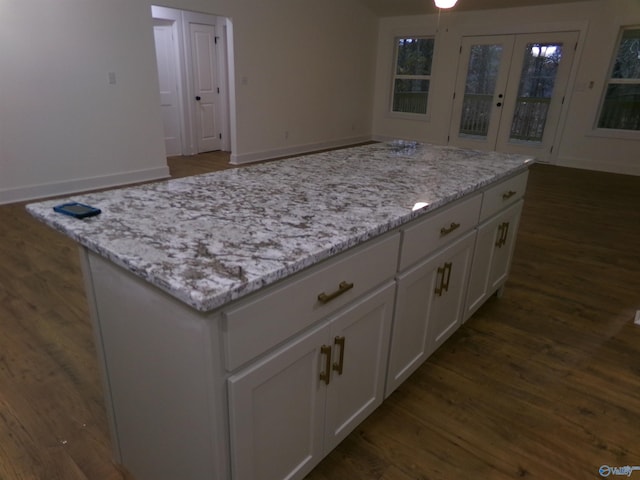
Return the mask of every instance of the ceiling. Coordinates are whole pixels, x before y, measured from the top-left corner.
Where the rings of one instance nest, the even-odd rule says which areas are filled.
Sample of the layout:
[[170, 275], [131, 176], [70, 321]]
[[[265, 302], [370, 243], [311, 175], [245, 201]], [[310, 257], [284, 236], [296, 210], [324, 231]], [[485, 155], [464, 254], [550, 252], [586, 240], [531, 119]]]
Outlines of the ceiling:
[[[360, 0], [379, 16], [393, 16], [437, 13], [438, 11], [434, 4], [434, 0]], [[538, 5], [544, 5], [564, 3], [570, 3], [575, 0], [459, 0], [453, 10], [460, 11], [480, 10]], [[579, 1], [590, 1], [588, 0], [578, 0]]]

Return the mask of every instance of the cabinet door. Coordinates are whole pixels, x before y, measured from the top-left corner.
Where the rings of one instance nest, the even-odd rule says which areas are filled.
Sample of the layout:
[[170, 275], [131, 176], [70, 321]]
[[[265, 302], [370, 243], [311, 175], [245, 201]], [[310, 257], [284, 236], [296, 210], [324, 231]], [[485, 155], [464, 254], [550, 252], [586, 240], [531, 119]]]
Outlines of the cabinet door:
[[329, 339], [329, 326], [325, 326], [311, 331], [254, 365], [231, 377], [228, 382], [229, 392], [231, 463], [233, 480], [278, 480], [304, 477], [323, 456], [322, 438], [325, 407], [325, 383], [320, 380], [320, 374], [325, 373], [327, 354], [320, 349]]
[[429, 354], [434, 351], [455, 332], [462, 322], [466, 297], [467, 288], [476, 232], [472, 232], [461, 241], [450, 247], [443, 255], [444, 257], [435, 270], [436, 282], [433, 295], [434, 299], [427, 333], [430, 344]]
[[388, 284], [355, 303], [354, 305], [341, 313], [332, 321], [331, 328], [333, 345], [333, 372], [327, 390], [327, 408], [325, 432], [325, 452], [328, 453], [376, 408], [381, 404], [384, 397], [384, 390], [391, 323], [393, 313], [394, 283]]
[[508, 275], [513, 254], [523, 202], [519, 201], [502, 212], [481, 225], [478, 230], [475, 251], [471, 271], [464, 317], [465, 322], [484, 302], [488, 297], [502, 287]]
[[461, 322], [471, 257], [475, 235], [475, 231], [469, 233], [439, 253], [399, 276], [398, 281], [394, 322], [392, 334], [386, 395], [388, 395], [425, 361], [429, 355], [455, 331]]

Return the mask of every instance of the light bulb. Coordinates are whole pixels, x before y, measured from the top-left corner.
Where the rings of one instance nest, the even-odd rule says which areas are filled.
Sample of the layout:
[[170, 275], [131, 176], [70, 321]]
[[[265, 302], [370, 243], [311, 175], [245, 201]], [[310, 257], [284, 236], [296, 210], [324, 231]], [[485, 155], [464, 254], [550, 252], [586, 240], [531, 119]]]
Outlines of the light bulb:
[[445, 9], [453, 7], [456, 4], [457, 0], [434, 0], [435, 2], [436, 7]]

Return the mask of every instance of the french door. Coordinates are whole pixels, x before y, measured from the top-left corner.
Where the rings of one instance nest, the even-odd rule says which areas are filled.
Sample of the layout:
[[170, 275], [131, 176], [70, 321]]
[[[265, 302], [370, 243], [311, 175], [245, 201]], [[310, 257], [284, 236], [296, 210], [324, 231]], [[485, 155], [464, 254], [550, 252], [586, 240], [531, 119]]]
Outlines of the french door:
[[452, 110], [449, 140], [451, 144], [468, 148], [527, 154], [543, 160], [549, 159], [557, 130], [578, 36], [577, 32], [463, 37]]

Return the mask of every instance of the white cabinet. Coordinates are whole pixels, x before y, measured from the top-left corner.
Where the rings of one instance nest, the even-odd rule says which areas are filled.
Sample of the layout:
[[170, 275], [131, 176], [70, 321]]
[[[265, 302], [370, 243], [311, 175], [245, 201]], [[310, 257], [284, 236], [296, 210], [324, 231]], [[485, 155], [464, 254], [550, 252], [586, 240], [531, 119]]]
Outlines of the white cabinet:
[[492, 294], [501, 292], [509, 272], [519, 225], [519, 220], [523, 205], [523, 198], [526, 188], [528, 172], [526, 171], [494, 186], [485, 192], [483, 202], [477, 236], [467, 295], [463, 321], [467, 320]]
[[430, 256], [439, 249], [445, 247], [477, 226], [483, 198], [483, 194], [476, 194], [461, 199], [453, 204], [436, 211], [422, 219], [417, 220], [402, 228], [402, 245], [398, 270], [401, 272]]
[[308, 333], [274, 354], [229, 379], [229, 388], [231, 459], [232, 479], [284, 479], [296, 474], [304, 475], [322, 458], [323, 448], [322, 444], [325, 402], [324, 387], [318, 379], [321, 371], [321, 350], [329, 341], [329, 335], [325, 327]]
[[224, 320], [222, 325], [226, 368], [230, 372], [234, 372], [244, 364], [257, 358], [305, 329], [309, 328], [355, 301], [363, 295], [393, 278], [397, 268], [397, 259], [401, 236], [395, 232], [366, 243], [273, 286], [265, 289], [225, 309], [223, 314]]
[[209, 313], [197, 312], [102, 257], [88, 253], [83, 262], [99, 357], [105, 377], [106, 402], [116, 458], [139, 479], [293, 480], [302, 478], [438, 348], [487, 297], [503, 286], [510, 266], [527, 177], [524, 172], [457, 199], [424, 216]]
[[302, 478], [333, 448], [383, 401], [389, 335], [393, 310], [394, 282], [389, 283], [357, 300], [314, 329], [301, 335], [267, 356], [230, 377], [228, 383], [230, 417], [231, 461], [232, 478], [236, 480]]
[[472, 230], [442, 250], [399, 275], [397, 279], [397, 293], [386, 392], [387, 396], [394, 390], [414, 371], [457, 329], [461, 322], [467, 283], [476, 232]]
[[478, 232], [474, 256], [471, 271], [464, 317], [464, 322], [485, 302], [488, 297], [501, 289], [506, 281], [509, 271], [514, 250], [520, 215], [523, 203], [521, 200], [483, 224], [478, 228]]

